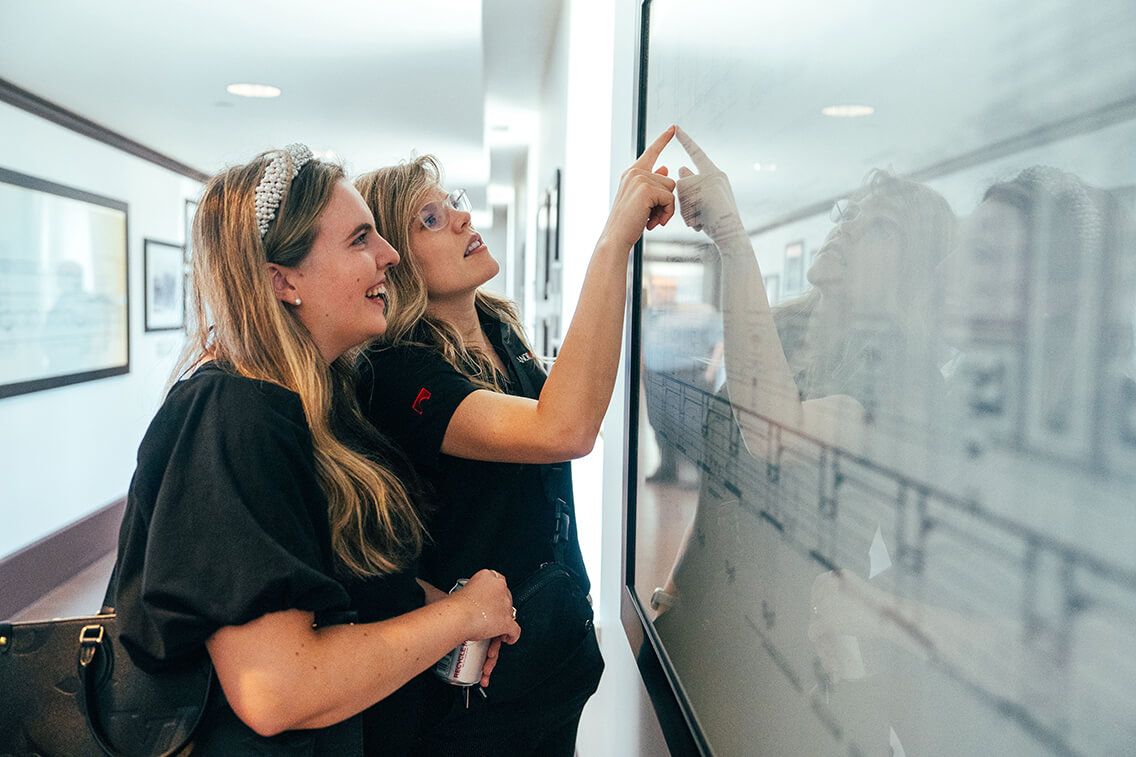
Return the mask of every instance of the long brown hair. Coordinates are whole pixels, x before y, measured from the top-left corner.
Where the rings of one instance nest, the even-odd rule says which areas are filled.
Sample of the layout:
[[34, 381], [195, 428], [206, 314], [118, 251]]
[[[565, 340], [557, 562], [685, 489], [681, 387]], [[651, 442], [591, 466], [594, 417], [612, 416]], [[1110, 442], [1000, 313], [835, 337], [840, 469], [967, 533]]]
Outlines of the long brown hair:
[[[483, 388], [502, 392], [499, 374], [491, 358], [475, 346], [468, 344], [451, 324], [429, 313], [426, 283], [410, 243], [411, 229], [429, 192], [442, 184], [441, 166], [433, 155], [424, 155], [413, 160], [366, 173], [355, 180], [355, 185], [374, 214], [377, 230], [400, 254], [401, 262], [387, 273], [389, 306], [387, 331], [380, 341], [391, 344], [417, 344], [437, 349], [448, 363]], [[506, 299], [478, 290], [474, 296], [477, 308], [511, 327], [523, 342], [523, 331], [515, 307]]]
[[344, 173], [341, 167], [313, 159], [301, 168], [286, 188], [276, 217], [261, 240], [254, 211], [254, 192], [270, 160], [280, 153], [270, 150], [249, 163], [222, 171], [207, 184], [193, 223], [194, 240], [192, 310], [194, 324], [171, 381], [210, 359], [237, 375], [275, 383], [296, 393], [301, 399], [312, 436], [317, 474], [327, 499], [334, 551], [344, 571], [362, 577], [391, 573], [406, 567], [420, 550], [426, 532], [412, 500], [414, 485], [401, 469], [397, 476], [391, 467], [400, 465], [397, 452], [364, 421], [351, 388], [351, 358], [343, 355], [328, 366], [304, 325], [290, 308], [276, 297], [266, 264], [295, 267], [308, 255], [319, 230], [319, 219]]

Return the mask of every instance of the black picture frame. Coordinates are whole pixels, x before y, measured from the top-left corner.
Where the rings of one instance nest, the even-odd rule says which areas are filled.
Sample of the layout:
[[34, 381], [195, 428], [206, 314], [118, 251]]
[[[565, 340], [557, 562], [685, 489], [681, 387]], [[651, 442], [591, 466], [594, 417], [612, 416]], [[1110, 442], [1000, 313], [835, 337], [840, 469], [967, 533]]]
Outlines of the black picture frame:
[[805, 245], [803, 240], [797, 240], [786, 244], [783, 271], [783, 280], [785, 295], [791, 295], [799, 293], [805, 287]]
[[540, 336], [537, 347], [542, 357], [553, 357], [557, 354], [562, 337], [560, 312], [563, 300], [563, 264], [561, 260], [559, 219], [561, 215], [560, 199], [561, 171], [558, 167], [542, 192], [536, 209], [535, 262], [535, 316]]
[[193, 313], [192, 303], [193, 293], [193, 275], [192, 270], [193, 246], [193, 224], [198, 205], [197, 201], [186, 198], [183, 211], [184, 231], [184, 307], [185, 311], [184, 328], [188, 333], [192, 327]]
[[129, 209], [125, 202], [0, 167], [0, 351], [6, 356], [0, 371], [0, 399], [125, 374], [130, 372]]
[[185, 253], [184, 246], [152, 239], [144, 239], [144, 331], [149, 332], [183, 330], [185, 323]]

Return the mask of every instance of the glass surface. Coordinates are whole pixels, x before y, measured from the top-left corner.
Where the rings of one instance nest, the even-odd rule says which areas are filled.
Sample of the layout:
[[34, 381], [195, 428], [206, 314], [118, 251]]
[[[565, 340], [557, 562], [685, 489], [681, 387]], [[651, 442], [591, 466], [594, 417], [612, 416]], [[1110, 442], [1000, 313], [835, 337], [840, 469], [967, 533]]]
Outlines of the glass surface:
[[830, 3], [652, 0], [646, 74], [646, 139], [676, 122], [690, 139], [672, 142], [660, 160], [675, 178], [684, 164], [697, 175], [679, 183], [682, 216], [644, 237], [639, 412], [632, 588], [647, 613], [679, 692], [713, 754], [904, 755], [1130, 754], [1136, 741], [1136, 262], [1132, 219], [1136, 203], [1136, 6], [1128, 1], [1029, 0]]

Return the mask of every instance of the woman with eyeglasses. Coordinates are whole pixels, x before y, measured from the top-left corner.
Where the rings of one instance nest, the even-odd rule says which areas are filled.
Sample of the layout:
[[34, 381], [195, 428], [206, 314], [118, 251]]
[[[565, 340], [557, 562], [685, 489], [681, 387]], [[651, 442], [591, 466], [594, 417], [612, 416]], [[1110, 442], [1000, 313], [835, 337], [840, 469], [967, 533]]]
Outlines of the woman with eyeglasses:
[[389, 274], [390, 324], [384, 337], [359, 359], [358, 397], [368, 418], [400, 444], [435, 491], [437, 506], [427, 522], [432, 541], [423, 553], [422, 578], [436, 597], [482, 563], [502, 572], [516, 591], [518, 621], [524, 630], [519, 646], [502, 649], [491, 686], [467, 700], [439, 681], [433, 694], [439, 726], [430, 730], [422, 753], [443, 755], [573, 755], [578, 722], [585, 702], [596, 689], [603, 666], [592, 624], [588, 581], [578, 541], [568, 461], [591, 451], [613, 390], [620, 352], [628, 253], [644, 231], [666, 223], [674, 212], [673, 181], [653, 165], [674, 131], [668, 128], [624, 174], [608, 220], [590, 262], [575, 315], [554, 365], [547, 375], [526, 340], [515, 310], [508, 302], [479, 289], [498, 272], [498, 265], [474, 227], [463, 193], [443, 190], [438, 162], [428, 156], [361, 176], [355, 183], [374, 213], [378, 229], [400, 252], [402, 263]]
[[913, 392], [929, 380], [934, 384], [945, 355], [937, 345], [932, 317], [935, 269], [952, 248], [957, 220], [946, 199], [927, 186], [874, 169], [855, 193], [832, 208], [833, 225], [806, 274], [811, 289], [796, 299], [772, 309], [750, 240], [738, 214], [728, 179], [681, 129], [678, 135], [700, 173], [682, 168], [677, 190], [684, 220], [711, 237], [723, 260], [723, 310], [726, 322], [725, 360], [730, 397], [744, 436], [754, 437], [750, 452], [759, 456], [765, 418], [838, 446], [856, 446], [863, 423], [879, 421], [881, 415], [919, 416], [925, 398]]
[[[116, 608], [122, 642], [136, 663], [154, 673], [208, 655], [221, 689], [196, 735], [193, 754], [360, 755], [362, 709], [386, 722], [390, 753], [407, 750], [414, 735], [417, 692], [402, 687], [466, 639], [517, 639], [510, 594], [500, 574], [476, 570], [462, 592], [426, 607], [413, 567], [424, 537], [414, 477], [399, 453], [362, 418], [350, 388], [349, 350], [385, 331], [387, 278], [399, 255], [376, 233], [372, 214], [339, 166], [316, 160], [304, 145], [291, 145], [220, 173], [205, 188], [194, 222], [194, 324], [167, 395], [141, 442], [120, 533], [117, 560], [108, 599]], [[366, 601], [351, 598], [358, 584]]]

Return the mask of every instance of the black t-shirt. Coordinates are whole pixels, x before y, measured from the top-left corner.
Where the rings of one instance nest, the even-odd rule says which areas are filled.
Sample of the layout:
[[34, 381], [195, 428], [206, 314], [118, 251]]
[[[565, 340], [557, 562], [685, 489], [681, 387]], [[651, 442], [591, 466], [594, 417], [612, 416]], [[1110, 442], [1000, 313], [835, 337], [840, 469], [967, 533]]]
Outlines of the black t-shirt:
[[299, 396], [277, 385], [233, 375], [211, 362], [173, 387], [149, 427], [140, 446], [119, 539], [116, 604], [122, 641], [138, 665], [153, 670], [200, 652], [206, 639], [223, 626], [241, 625], [267, 613], [292, 609], [311, 611], [319, 617], [360, 607], [360, 621], [383, 619], [422, 605], [422, 595], [414, 580], [414, 571], [367, 582], [354, 604], [344, 584], [335, 577], [326, 500], [317, 477], [310, 432]]
[[[365, 415], [383, 432], [400, 445], [436, 494], [436, 508], [428, 520], [432, 542], [422, 554], [422, 577], [445, 591], [459, 578], [467, 578], [482, 568], [493, 568], [506, 576], [513, 590], [542, 564], [553, 559], [552, 538], [556, 528], [556, 498], [561, 499], [570, 513], [573, 504], [569, 463], [546, 465], [486, 462], [453, 457], [440, 452], [443, 439], [454, 410], [479, 386], [447, 363], [435, 349], [409, 345], [371, 347], [359, 362], [358, 396]], [[504, 389], [511, 395], [537, 398], [546, 377], [541, 366], [511, 329], [482, 313], [482, 327], [510, 372]], [[587, 580], [572, 514], [563, 559], [587, 588]]]

